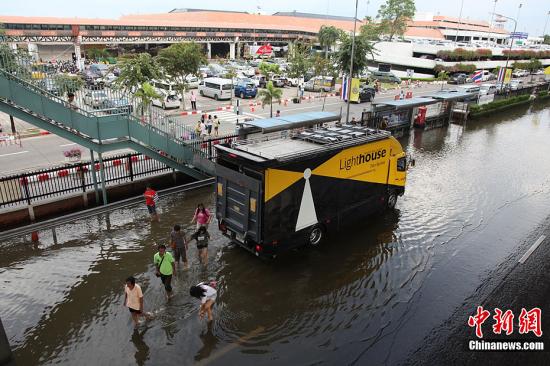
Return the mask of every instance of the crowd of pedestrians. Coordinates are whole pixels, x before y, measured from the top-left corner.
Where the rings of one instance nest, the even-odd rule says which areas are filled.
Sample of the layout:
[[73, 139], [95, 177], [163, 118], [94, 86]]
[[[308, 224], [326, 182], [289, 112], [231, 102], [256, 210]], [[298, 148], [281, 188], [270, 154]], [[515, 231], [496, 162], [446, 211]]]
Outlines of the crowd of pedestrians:
[[[162, 243], [157, 246], [157, 251], [153, 256], [153, 262], [155, 274], [164, 288], [166, 299], [170, 300], [174, 295], [174, 289], [171, 282], [177, 271], [189, 269], [189, 243], [195, 242], [199, 263], [205, 267], [208, 263], [208, 245], [210, 238], [208, 227], [212, 218], [210, 211], [200, 202], [196, 208], [190, 222], [192, 234], [187, 235], [184, 229], [178, 224], [174, 225], [169, 234], [167, 245]], [[124, 305], [129, 309], [134, 326], [138, 327], [141, 318], [148, 319], [152, 318], [152, 314], [144, 311], [144, 296], [141, 288], [132, 275], [125, 280], [125, 290]], [[212, 309], [217, 296], [216, 281], [204, 281], [190, 287], [189, 296], [200, 300], [199, 316], [201, 320], [206, 316], [209, 322], [213, 320]], [[145, 204], [152, 221], [159, 222], [159, 216], [157, 210], [158, 194], [149, 183], [144, 193]]]

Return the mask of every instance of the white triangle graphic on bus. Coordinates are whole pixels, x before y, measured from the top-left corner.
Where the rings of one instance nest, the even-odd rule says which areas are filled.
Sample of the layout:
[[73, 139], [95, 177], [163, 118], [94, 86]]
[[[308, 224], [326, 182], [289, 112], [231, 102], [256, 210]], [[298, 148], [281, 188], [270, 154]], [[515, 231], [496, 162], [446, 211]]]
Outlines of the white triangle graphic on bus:
[[305, 185], [302, 197], [295, 232], [305, 228], [318, 223], [315, 207], [310, 184], [309, 179], [311, 176], [311, 169], [307, 168], [304, 172]]

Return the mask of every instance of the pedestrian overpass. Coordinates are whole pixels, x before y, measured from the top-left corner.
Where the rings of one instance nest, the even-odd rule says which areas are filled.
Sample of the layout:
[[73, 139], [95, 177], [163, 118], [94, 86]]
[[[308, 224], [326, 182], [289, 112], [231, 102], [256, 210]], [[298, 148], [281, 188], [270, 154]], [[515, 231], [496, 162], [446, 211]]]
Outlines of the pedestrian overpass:
[[[0, 57], [0, 111], [4, 112], [89, 149], [99, 155], [100, 167], [102, 163], [102, 154], [109, 151], [124, 149], [131, 149], [155, 159], [178, 171], [200, 180], [214, 173], [214, 165], [197, 147], [197, 141], [193, 139], [186, 127], [158, 112], [153, 113], [137, 114], [137, 105], [134, 97], [128, 94], [123, 96], [133, 108], [124, 110], [117, 108], [109, 110], [98, 110], [83, 103], [69, 103], [66, 98], [66, 92], [52, 91], [46, 74], [37, 78], [37, 72], [17, 56], [4, 53]], [[122, 100], [119, 94], [118, 100]]]

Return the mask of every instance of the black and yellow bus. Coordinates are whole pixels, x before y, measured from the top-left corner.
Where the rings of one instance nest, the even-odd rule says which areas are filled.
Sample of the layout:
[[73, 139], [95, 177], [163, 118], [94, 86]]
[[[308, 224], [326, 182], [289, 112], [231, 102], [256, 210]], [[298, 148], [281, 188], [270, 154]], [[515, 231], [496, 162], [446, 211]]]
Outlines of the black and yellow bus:
[[[216, 213], [220, 230], [235, 242], [257, 255], [274, 257], [280, 252], [302, 245], [316, 246], [322, 242], [328, 231], [337, 230], [350, 221], [356, 221], [381, 210], [394, 207], [398, 197], [404, 194], [407, 165], [406, 156], [400, 144], [389, 132], [368, 128], [364, 126], [334, 123], [340, 116], [326, 112], [315, 112], [287, 117], [252, 121], [251, 129], [256, 131], [253, 137], [228, 144], [217, 145]], [[276, 137], [275, 131], [283, 132]]]

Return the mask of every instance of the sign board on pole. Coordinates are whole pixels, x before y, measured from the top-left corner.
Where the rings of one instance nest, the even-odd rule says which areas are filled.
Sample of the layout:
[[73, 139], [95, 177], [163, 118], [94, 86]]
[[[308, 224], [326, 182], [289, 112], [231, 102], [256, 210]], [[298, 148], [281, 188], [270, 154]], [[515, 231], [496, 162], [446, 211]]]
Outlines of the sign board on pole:
[[360, 84], [360, 79], [356, 78], [353, 78], [351, 82], [351, 86], [350, 99], [351, 102], [358, 102], [359, 98]]
[[505, 79], [504, 77], [504, 82], [505, 84], [510, 83], [510, 82], [512, 78], [512, 70], [513, 69], [509, 68], [506, 70]]

